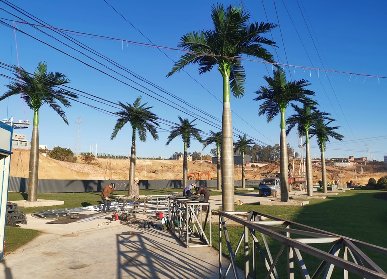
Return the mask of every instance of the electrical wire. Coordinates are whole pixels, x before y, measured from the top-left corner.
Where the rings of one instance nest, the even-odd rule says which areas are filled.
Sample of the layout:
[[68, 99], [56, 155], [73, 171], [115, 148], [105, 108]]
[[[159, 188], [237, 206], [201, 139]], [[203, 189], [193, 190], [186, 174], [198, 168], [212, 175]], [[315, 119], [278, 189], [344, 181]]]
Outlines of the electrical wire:
[[[263, 143], [261, 144], [267, 145], [267, 144], [258, 139], [256, 139], [252, 137], [251, 138], [257, 141]], [[39, 29], [37, 29], [38, 30], [53, 38], [52, 36], [44, 32]], [[60, 43], [64, 44], [69, 47], [73, 49], [74, 51], [75, 49], [62, 42]], [[239, 130], [238, 132], [238, 129], [234, 129], [239, 133], [243, 133], [243, 132]], [[71, 57], [81, 62], [79, 59], [75, 58], [74, 57], [70, 55], [70, 57]], [[201, 121], [203, 122], [209, 125], [212, 125], [208, 123], [208, 122], [209, 121], [205, 122], [202, 120]], [[196, 115], [192, 116], [197, 118], [198, 116], [199, 115]], [[90, 59], [93, 59], [89, 57], [91, 56], [86, 56]], [[219, 127], [220, 126], [214, 128], [221, 129]], [[54, 38], [55, 40], [60, 41], [58, 39]], [[0, 1], [3, 2], [9, 2], [7, 1]], [[191, 112], [191, 117], [193, 113], [194, 114], [196, 114]], [[54, 49], [58, 50], [58, 49], [54, 47]], [[100, 64], [102, 63], [96, 62]], [[26, 15], [25, 13], [22, 14]], [[60, 52], [64, 53], [63, 51]], [[106, 68], [106, 65], [102, 65], [105, 66]], [[96, 69], [95, 67], [92, 68]], [[100, 72], [101, 70], [98, 69]], [[29, 18], [31, 18], [30, 15]], [[108, 67], [107, 67], [107, 68], [111, 69]], [[161, 101], [158, 99], [157, 99], [157, 100]], [[214, 125], [211, 126], [215, 127], [214, 126]], [[20, 12], [19, 9], [18, 11]], [[85, 55], [84, 52], [83, 54]], [[104, 73], [103, 70], [102, 72]], [[36, 26], [35, 28], [36, 30]], [[142, 90], [141, 92], [143, 92]], [[3, 8], [3, 10], [4, 10], [4, 9]], [[7, 12], [7, 11], [6, 10], [6, 12]], [[9, 13], [9, 12], [8, 11], [8, 13]], [[14, 14], [14, 16], [15, 16], [15, 15]], [[27, 16], [28, 16], [29, 15], [27, 15]], [[17, 17], [17, 16], [16, 15], [16, 17]], [[20, 20], [20, 17], [19, 18]], [[20, 31], [21, 31], [21, 30], [20, 29]], [[24, 33], [25, 33], [25, 32], [24, 31]], [[35, 37], [35, 39], [36, 39], [36, 38]], [[42, 41], [41, 40], [41, 42], [42, 42]], [[79, 52], [79, 51], [78, 50], [78, 52]], [[82, 52], [81, 51], [81, 53], [82, 53]], [[65, 54], [66, 54], [67, 53], [65, 53]], [[84, 64], [85, 64], [85, 63], [84, 62]], [[87, 63], [87, 65], [88, 65], [88, 64]], [[117, 73], [117, 72], [116, 71], [116, 73]], [[119, 74], [119, 73], [118, 72], [118, 74]], [[111, 77], [111, 76], [110, 75], [110, 77]], [[116, 78], [116, 80], [117, 80], [117, 79]], [[122, 81], [121, 80], [121, 82], [122, 82]], [[148, 88], [148, 90], [149, 90], [149, 89]], [[149, 95], [148, 94], [148, 96], [149, 96]], [[175, 108], [176, 110], [176, 107]], [[186, 113], [186, 112], [185, 111], [185, 113]], [[200, 117], [201, 116], [199, 116], [199, 117]]]
[[[318, 57], [321, 64], [323, 68], [326, 68], [319, 51], [317, 47], [313, 36], [303, 11], [300, 5], [300, 4], [299, 0], [297, 0], [297, 4], [307, 29], [309, 35], [312, 41], [313, 45]], [[339, 108], [344, 118], [344, 120], [351, 134], [355, 137], [353, 130], [344, 112], [342, 107], [335, 90], [333, 86], [330, 78], [327, 74], [327, 72], [324, 72], [329, 84], [337, 102]]]
[[[154, 45], [154, 42], [130, 21], [117, 9], [110, 3], [106, 0], [103, 1], [111, 8], [122, 18], [129, 24], [147, 40], [150, 44]], [[220, 99], [214, 94], [211, 91], [195, 78], [188, 72], [184, 69], [182, 69], [183, 72], [188, 75], [190, 79], [191, 79], [220, 103], [223, 104], [222, 100]], [[265, 138], [269, 141], [272, 141], [266, 137], [265, 134], [260, 131], [250, 123], [243, 118], [240, 114], [233, 110], [231, 110], [233, 114], [241, 120], [259, 134]], [[158, 46], [158, 51], [160, 52], [171, 61], [175, 64], [177, 62], [173, 59], [159, 47]], [[262, 144], [267, 145], [267, 144], [261, 141], [260, 141]], [[172, 50], [172, 48], [167, 47], [169, 48], [164, 48], [167, 49]], [[179, 49], [183, 51], [185, 50]], [[242, 5], [243, 7], [243, 2]]]

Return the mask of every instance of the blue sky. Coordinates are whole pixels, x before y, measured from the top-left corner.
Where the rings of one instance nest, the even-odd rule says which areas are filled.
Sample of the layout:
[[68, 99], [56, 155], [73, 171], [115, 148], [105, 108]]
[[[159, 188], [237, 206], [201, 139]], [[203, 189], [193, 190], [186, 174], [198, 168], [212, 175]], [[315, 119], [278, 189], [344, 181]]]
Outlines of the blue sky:
[[[270, 49], [278, 62], [384, 76], [387, 72], [384, 52], [387, 46], [387, 39], [383, 31], [387, 24], [385, 13], [387, 2], [383, 0], [372, 1], [372, 5], [361, 1], [351, 1], [258, 0], [254, 1], [220, 1], [224, 4], [242, 5], [251, 13], [251, 21], [267, 21], [281, 24], [268, 37], [277, 41], [278, 49]], [[217, 1], [128, 1], [106, 0], [125, 16], [136, 29], [114, 12], [103, 0], [85, 1], [24, 1], [16, 0], [11, 2], [55, 27], [143, 42], [147, 42], [139, 30], [157, 45], [176, 47], [182, 35], [191, 31], [212, 29], [210, 17], [211, 7]], [[387, 153], [387, 139], [385, 107], [387, 100], [387, 79], [368, 78], [344, 74], [288, 68], [288, 79], [306, 79], [310, 81], [321, 110], [331, 113], [345, 138], [342, 143], [333, 142], [327, 146], [327, 157], [367, 156], [380, 161]], [[199, 75], [195, 64], [185, 69], [198, 83], [183, 72], [165, 78], [174, 63], [157, 49], [115, 41], [71, 35], [78, 40], [189, 103], [191, 108], [179, 103], [179, 109], [202, 114], [192, 107], [199, 108], [220, 119], [222, 107], [220, 100], [222, 95], [222, 78], [216, 69], [207, 74]], [[176, 122], [178, 116], [193, 118], [110, 78], [51, 48], [20, 33], [16, 33], [16, 38], [13, 30], [0, 24], [0, 61], [10, 64], [19, 64], [32, 73], [39, 61], [47, 62], [49, 71], [63, 72], [71, 81], [70, 86], [112, 101], [133, 102], [140, 94], [160, 117]], [[52, 147], [57, 145], [74, 149], [79, 146], [81, 151], [89, 151], [91, 145], [98, 144], [98, 152], [118, 154], [128, 154], [130, 147], [131, 130], [129, 126], [123, 129], [113, 141], [109, 139], [115, 123], [115, 118], [74, 102], [67, 112], [69, 127], [52, 111], [45, 107], [41, 109], [40, 128], [40, 143]], [[259, 86], [265, 85], [263, 76], [271, 73], [271, 66], [266, 67], [260, 63], [244, 60], [247, 77], [245, 95], [241, 98], [232, 98], [233, 126], [254, 138], [268, 144], [279, 143], [279, 117], [267, 124], [265, 116], [258, 116], [259, 103], [252, 101]], [[182, 142], [176, 138], [168, 147], [165, 143], [168, 133], [161, 130], [159, 141], [153, 141], [149, 135], [146, 143], [138, 143], [138, 157], [168, 157], [176, 151], [182, 151]], [[17, 119], [32, 119], [32, 112], [19, 97], [13, 97], [0, 103], [1, 118], [13, 116]], [[15, 23], [18, 28], [66, 52], [95, 66], [102, 67], [34, 29], [19, 23]], [[292, 132], [287, 140], [297, 150], [298, 138], [296, 133]], [[183, 52], [168, 50], [163, 51], [176, 61]], [[198, 127], [206, 132], [216, 129], [197, 120]], [[7, 79], [0, 77], [0, 94], [6, 90]], [[111, 111], [118, 110], [80, 98], [81, 100]], [[203, 146], [193, 141], [190, 151], [201, 151]], [[312, 152], [314, 157], [319, 157], [319, 151], [313, 139]], [[27, 19], [1, 2], [1, 8]], [[8, 19], [16, 18], [0, 9], [0, 17]], [[81, 120], [79, 137], [77, 137], [76, 119]], [[8, 71], [0, 68], [0, 73], [9, 75]], [[31, 131], [26, 129], [26, 134], [30, 137]], [[289, 108], [287, 115], [293, 113]], [[159, 94], [166, 94], [154, 89]]]

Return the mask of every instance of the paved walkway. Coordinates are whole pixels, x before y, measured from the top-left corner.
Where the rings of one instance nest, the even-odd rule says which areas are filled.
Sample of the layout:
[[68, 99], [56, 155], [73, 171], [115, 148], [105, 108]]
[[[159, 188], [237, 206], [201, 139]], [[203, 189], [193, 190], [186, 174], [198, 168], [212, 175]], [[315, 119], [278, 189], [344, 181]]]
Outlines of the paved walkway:
[[108, 222], [101, 213], [99, 218], [90, 218], [86, 221], [67, 224], [44, 224], [48, 221], [28, 216], [29, 224], [24, 227], [38, 228], [45, 232], [34, 240], [6, 257], [5, 261], [0, 265], [0, 278], [12, 279], [35, 278], [45, 279], [52, 278], [68, 279], [79, 278], [120, 278], [218, 278], [218, 254], [216, 250], [210, 247], [196, 248], [185, 248], [167, 231], [160, 231], [152, 229], [139, 229], [137, 225], [122, 225], [118, 222]]

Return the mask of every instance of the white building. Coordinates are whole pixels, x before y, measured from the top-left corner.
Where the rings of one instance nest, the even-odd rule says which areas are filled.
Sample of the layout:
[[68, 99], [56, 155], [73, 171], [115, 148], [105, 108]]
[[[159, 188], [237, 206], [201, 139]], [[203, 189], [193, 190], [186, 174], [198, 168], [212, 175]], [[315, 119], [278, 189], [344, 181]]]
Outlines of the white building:
[[30, 149], [30, 143], [27, 139], [25, 135], [21, 134], [13, 133], [12, 140], [12, 148], [25, 149]]

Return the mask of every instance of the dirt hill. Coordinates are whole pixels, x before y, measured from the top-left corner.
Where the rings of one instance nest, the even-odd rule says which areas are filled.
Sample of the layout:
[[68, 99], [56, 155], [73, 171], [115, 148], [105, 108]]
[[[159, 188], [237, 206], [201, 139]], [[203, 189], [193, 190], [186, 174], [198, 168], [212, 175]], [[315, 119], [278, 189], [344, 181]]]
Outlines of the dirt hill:
[[[79, 162], [73, 163], [58, 161], [41, 154], [39, 162], [39, 178], [44, 179], [99, 179], [103, 180], [108, 179], [128, 179], [129, 167], [129, 160], [121, 159], [98, 159], [94, 164], [86, 164]], [[145, 160], [137, 159], [136, 176], [139, 179], [147, 180], [160, 179], [182, 179], [182, 161], [174, 160]], [[387, 175], [387, 171], [370, 166], [364, 167], [356, 167], [353, 169], [346, 169], [327, 166], [328, 181], [339, 180], [343, 183], [350, 180], [365, 185], [370, 177], [378, 178], [384, 175]], [[28, 177], [29, 150], [13, 150], [13, 154], [11, 160], [11, 176], [22, 177]], [[279, 172], [279, 164], [272, 163], [270, 164], [252, 164], [246, 167], [246, 179], [258, 179], [275, 174]], [[201, 176], [201, 179], [216, 179], [216, 166], [208, 161], [194, 161], [189, 163], [189, 173]], [[314, 184], [321, 178], [321, 170], [319, 166], [313, 166]], [[241, 167], [235, 167], [235, 179], [241, 179]], [[298, 169], [295, 165], [295, 173], [298, 173]]]

